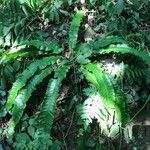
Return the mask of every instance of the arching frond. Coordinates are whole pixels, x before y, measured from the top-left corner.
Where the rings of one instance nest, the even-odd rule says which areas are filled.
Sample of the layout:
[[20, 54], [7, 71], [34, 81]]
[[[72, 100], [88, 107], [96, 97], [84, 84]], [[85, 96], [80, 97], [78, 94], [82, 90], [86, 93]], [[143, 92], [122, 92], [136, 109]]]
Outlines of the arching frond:
[[24, 110], [26, 106], [27, 101], [28, 101], [32, 94], [35, 89], [36, 91], [36, 86], [42, 82], [44, 78], [50, 74], [53, 70], [52, 66], [47, 68], [41, 71], [42, 72], [38, 74], [33, 77], [29, 82], [18, 94], [14, 102], [14, 106], [12, 110], [12, 117], [9, 123], [8, 132], [9, 135], [12, 135], [14, 131], [16, 125], [19, 121], [22, 116]]
[[99, 67], [95, 64], [89, 64], [85, 66], [86, 68], [83, 73], [85, 74], [85, 76], [87, 79], [88, 80], [93, 84], [94, 84], [100, 93], [101, 93], [102, 97], [104, 97], [106, 101], [106, 103], [110, 104], [111, 105], [109, 106], [114, 105], [114, 93], [113, 95], [114, 90], [111, 82], [107, 75], [99, 65]]
[[80, 10], [79, 12], [78, 10], [74, 17], [71, 23], [69, 34], [69, 47], [70, 49], [74, 49], [77, 43], [78, 33], [79, 27], [82, 19], [85, 14], [85, 12]]
[[135, 66], [131, 66], [127, 65], [125, 67], [125, 73], [124, 71], [125, 74], [124, 75], [129, 78], [135, 79], [141, 77], [139, 78], [146, 77], [147, 76], [146, 71], [147, 73], [148, 68], [140, 68], [142, 67], [139, 68]]
[[45, 4], [42, 6], [44, 6], [42, 10], [42, 14], [46, 14], [44, 15], [52, 21], [56, 23], [59, 23], [60, 21], [60, 12], [62, 11], [59, 10], [62, 4], [62, 1], [57, 1], [53, 0], [55, 1], [45, 1]]
[[78, 106], [78, 112], [80, 116], [84, 126], [85, 130], [87, 129], [87, 128], [94, 119], [96, 119], [99, 124], [100, 128], [101, 126], [101, 131], [108, 136], [113, 136], [112, 133], [114, 126], [114, 125], [117, 126], [117, 130], [118, 132], [116, 134], [119, 132], [120, 125], [116, 118], [114, 109], [112, 108], [107, 108], [103, 102], [102, 97], [98, 94], [100, 93], [94, 92], [96, 93], [91, 94], [84, 102], [83, 104]]
[[66, 65], [59, 67], [55, 74], [54, 78], [49, 81], [49, 82], [45, 96], [45, 97], [42, 107], [41, 112], [39, 116], [39, 127], [40, 125], [39, 129], [45, 132], [50, 133], [50, 131], [52, 127], [54, 117], [55, 113], [57, 98], [59, 94], [59, 91], [61, 86], [62, 80], [66, 77], [66, 73], [67, 73], [69, 68], [71, 67]]
[[62, 47], [61, 49], [60, 46], [58, 42], [59, 41], [52, 40], [54, 41], [48, 41], [34, 40], [29, 40], [31, 41], [26, 41], [22, 43], [21, 44], [29, 46], [33, 46], [37, 48], [37, 49], [41, 51], [45, 51], [52, 52], [57, 54], [61, 52], [62, 51]]
[[125, 113], [124, 99], [119, 95], [122, 95], [118, 92], [119, 93], [118, 95], [115, 88], [114, 90], [114, 86], [113, 83], [111, 79], [104, 71], [101, 67], [95, 64], [89, 64], [87, 65], [86, 65], [84, 70], [83, 71], [84, 74], [87, 80], [91, 82], [97, 89], [100, 95], [101, 96], [104, 103], [107, 108], [111, 108], [115, 109], [116, 116], [119, 123], [124, 124], [124, 120], [128, 120], [123, 118], [128, 118]]
[[46, 57], [40, 60], [38, 60], [27, 67], [23, 72], [13, 84], [13, 85], [9, 93], [8, 99], [6, 105], [6, 109], [9, 110], [13, 107], [12, 106], [15, 102], [16, 96], [17, 98], [18, 93], [26, 84], [29, 79], [33, 76], [36, 71], [44, 69], [45, 67], [51, 64], [54, 64], [58, 58], [59, 57], [55, 57], [54, 56], [50, 57]]
[[118, 36], [106, 36], [108, 37], [101, 38], [97, 37], [99, 38], [95, 40], [90, 42], [89, 45], [90, 45], [92, 49], [97, 50], [101, 49], [102, 48], [106, 47], [112, 44], [125, 44], [126, 43], [127, 45], [127, 42], [120, 37]]
[[[94, 119], [98, 119], [97, 120], [99, 123], [103, 121], [104, 121], [108, 120], [106, 119], [108, 114], [107, 110], [105, 106], [102, 101], [102, 99], [96, 89], [92, 87], [88, 88], [84, 90], [88, 92], [87, 93], [86, 95], [89, 97], [83, 102], [85, 103], [78, 105], [78, 109], [77, 113], [78, 112], [80, 116], [83, 121], [83, 123], [85, 130], [86, 130], [90, 123], [92, 123], [93, 118]], [[92, 88], [92, 92], [91, 90]], [[89, 91], [90, 89], [90, 93]]]
[[150, 60], [149, 62], [150, 58], [150, 53], [146, 51], [143, 51], [132, 48], [124, 44], [119, 45], [119, 44], [117, 45], [110, 45], [108, 48], [100, 50], [99, 54], [100, 53], [101, 54], [105, 54], [113, 52], [114, 53], [126, 54], [130, 54], [137, 57], [141, 59], [145, 64], [150, 65]]
[[4, 64], [9, 62], [10, 61], [17, 59], [19, 57], [23, 57], [29, 55], [30, 52], [29, 49], [26, 48], [25, 50], [24, 48], [17, 51], [13, 52], [6, 52], [2, 54], [4, 55], [0, 56], [0, 64]]

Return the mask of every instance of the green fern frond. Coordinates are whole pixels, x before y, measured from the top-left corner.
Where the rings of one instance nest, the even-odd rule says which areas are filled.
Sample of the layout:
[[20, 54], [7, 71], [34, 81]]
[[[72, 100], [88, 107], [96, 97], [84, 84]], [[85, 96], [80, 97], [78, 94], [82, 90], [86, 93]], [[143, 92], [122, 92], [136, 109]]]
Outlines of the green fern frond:
[[79, 27], [83, 17], [85, 14], [85, 12], [80, 10], [81, 11], [77, 11], [74, 17], [73, 18], [73, 19], [71, 23], [69, 34], [69, 47], [70, 49], [74, 49], [77, 43], [78, 33]]
[[37, 10], [39, 6], [43, 4], [43, 0], [31, 0], [33, 1], [29, 0], [19, 0], [19, 3], [22, 5], [26, 5], [35, 11], [36, 11], [36, 8]]
[[13, 84], [13, 85], [9, 93], [9, 94], [6, 105], [6, 109], [9, 110], [13, 107], [12, 106], [15, 102], [16, 96], [17, 98], [18, 93], [26, 84], [29, 79], [33, 76], [36, 71], [41, 70], [48, 66], [49, 65], [54, 64], [58, 58], [59, 57], [50, 56], [52, 57], [47, 57], [40, 60], [38, 60], [27, 67], [23, 72]]
[[129, 122], [130, 118], [130, 117], [127, 111], [127, 98], [123, 91], [119, 89], [121, 88], [116, 84], [113, 84], [114, 88], [115, 100], [116, 107], [115, 108], [117, 120], [119, 117], [119, 113], [120, 115], [120, 119], [122, 124], [120, 125], [124, 126]]
[[60, 10], [59, 10], [62, 4], [62, 1], [48, 1], [42, 6], [44, 6], [42, 10], [42, 15], [43, 13], [46, 17], [47, 18], [48, 18], [52, 21], [56, 21], [54, 22], [59, 23], [60, 21]]
[[113, 94], [114, 90], [111, 82], [107, 75], [101, 67], [94, 64], [89, 64], [85, 66], [86, 70], [84, 70], [85, 77], [93, 84], [94, 84], [100, 93], [100, 96], [101, 94], [103, 98], [104, 96], [106, 100], [106, 104], [107, 103], [111, 105], [114, 105], [114, 96]]
[[86, 65], [84, 70], [83, 71], [84, 74], [87, 80], [91, 82], [97, 89], [100, 94], [100, 95], [102, 98], [104, 103], [107, 108], [114, 108], [115, 110], [118, 122], [122, 124], [123, 123], [124, 123], [123, 119], [125, 112], [124, 114], [124, 110], [122, 110], [122, 106], [119, 104], [123, 101], [120, 99], [120, 101], [118, 100], [119, 98], [116, 93], [114, 89], [114, 87], [113, 83], [111, 79], [104, 71], [101, 67], [95, 64], [89, 64], [87, 65]]
[[39, 116], [39, 124], [40, 128], [39, 129], [45, 132], [50, 133], [50, 129], [51, 130], [54, 118], [55, 111], [56, 107], [57, 98], [59, 94], [59, 92], [61, 85], [63, 79], [65, 78], [66, 74], [68, 71], [70, 67], [71, 66], [64, 66], [66, 65], [59, 67], [55, 74], [54, 79], [50, 79], [45, 96], [45, 97], [41, 111], [40, 115]]
[[26, 106], [27, 101], [28, 101], [32, 94], [36, 89], [36, 86], [40, 84], [46, 76], [48, 76], [53, 70], [53, 68], [51, 67], [49, 67], [43, 70], [42, 71], [42, 72], [34, 76], [29, 82], [18, 94], [15, 100], [13, 109], [12, 110], [12, 117], [9, 123], [8, 132], [9, 135], [11, 135], [15, 132], [14, 131], [16, 125], [19, 121], [22, 116], [24, 109]]
[[62, 48], [60, 48], [58, 41], [55, 40], [51, 41], [46, 42], [48, 41], [34, 40], [29, 40], [31, 41], [26, 41], [20, 44], [22, 45], [33, 46], [37, 48], [39, 50], [43, 51], [52, 52], [56, 54], [60, 53], [61, 51], [62, 53]]
[[[95, 88], [91, 87], [84, 90], [88, 96], [88, 97], [84, 102], [83, 104], [78, 105], [77, 109], [80, 117], [83, 122], [84, 128], [86, 131], [87, 129], [92, 122], [95, 118], [99, 124], [100, 128], [101, 126], [101, 131], [108, 136], [112, 137], [113, 138], [119, 133], [119, 129], [121, 126], [121, 125], [117, 120], [116, 114], [116, 110], [113, 109], [115, 108], [106, 107], [106, 106], [103, 100], [103, 96], [102, 98]], [[128, 121], [124, 119], [127, 119], [125, 115], [127, 114], [122, 114], [123, 119], [127, 122]], [[120, 102], [125, 102], [123, 101], [122, 100], [122, 95], [121, 97], [117, 96], [119, 98]], [[116, 95], [121, 95], [118, 93], [116, 93]], [[124, 106], [124, 103], [121, 104]], [[115, 128], [115, 132], [114, 134], [114, 130]], [[120, 108], [122, 107], [121, 105]]]
[[[90, 91], [90, 94], [89, 91], [87, 91], [88, 93], [88, 97], [84, 102], [81, 106], [81, 104], [77, 107], [78, 111], [76, 112], [78, 112], [80, 116], [83, 121], [83, 123], [85, 130], [87, 129], [90, 123], [92, 123], [92, 122], [93, 119], [97, 119], [97, 121], [102, 123], [102, 121], [106, 121], [107, 120], [106, 117], [108, 116], [108, 112], [104, 104], [103, 104], [101, 96], [99, 94], [95, 88], [91, 88], [92, 91]], [[84, 90], [88, 90], [90, 89], [88, 88]]]
[[106, 36], [108, 37], [101, 38], [97, 37], [99, 38], [95, 40], [90, 42], [89, 45], [90, 45], [92, 49], [97, 50], [101, 49], [102, 48], [106, 47], [112, 44], [123, 44], [128, 43], [120, 37], [116, 36]]
[[148, 52], [135, 49], [134, 49], [130, 47], [125, 44], [120, 44], [122, 45], [117, 44], [119, 45], [110, 45], [108, 48], [100, 50], [99, 54], [100, 53], [101, 54], [112, 53], [110, 52], [117, 53], [126, 54], [130, 54], [137, 57], [141, 59], [145, 64], [150, 65], [150, 60], [149, 62], [150, 58], [150, 53]]
[[89, 46], [88, 43], [86, 43], [82, 44], [84, 43], [80, 44], [76, 47], [76, 53], [75, 58], [76, 56], [76, 61], [81, 64], [86, 64], [90, 62], [90, 60], [88, 58], [92, 55], [92, 51]]
[[53, 6], [52, 4], [49, 15], [49, 19], [52, 21], [56, 21], [56, 23], [59, 23], [60, 19], [60, 14], [58, 13], [60, 13], [58, 8], [57, 8], [55, 4]]
[[26, 56], [30, 54], [29, 49], [25, 48], [27, 49], [23, 48], [15, 52], [5, 52], [1, 55], [3, 56], [0, 56], [0, 64], [4, 64], [9, 62], [10, 61], [17, 59], [18, 57], [22, 57]]
[[125, 65], [125, 72], [124, 73], [126, 74], [124, 74], [126, 77], [135, 79], [139, 77], [143, 77], [144, 76], [145, 78], [146, 74], [146, 73], [148, 69], [146, 68], [138, 68], [135, 66], [133, 66]]
[[[90, 95], [84, 102], [82, 106], [81, 104], [78, 108], [78, 112], [80, 116], [83, 121], [83, 124], [86, 131], [88, 127], [93, 120], [96, 119], [99, 124], [100, 127], [103, 132], [109, 134], [107, 133], [111, 132], [111, 128], [113, 124], [118, 124], [114, 111], [114, 109], [105, 107], [105, 104], [104, 104], [101, 96], [97, 93]], [[119, 124], [118, 127], [119, 129]]]

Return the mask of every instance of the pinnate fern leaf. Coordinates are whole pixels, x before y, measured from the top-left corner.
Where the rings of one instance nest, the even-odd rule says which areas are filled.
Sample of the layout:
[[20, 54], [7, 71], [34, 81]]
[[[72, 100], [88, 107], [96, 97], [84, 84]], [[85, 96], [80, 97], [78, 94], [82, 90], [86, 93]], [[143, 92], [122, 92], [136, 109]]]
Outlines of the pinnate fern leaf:
[[100, 93], [102, 97], [104, 97], [106, 101], [106, 103], [110, 104], [111, 105], [109, 106], [114, 105], [114, 99], [115, 99], [113, 94], [114, 90], [111, 82], [107, 75], [104, 71], [99, 65], [99, 67], [95, 64], [90, 64], [86, 65], [86, 70], [84, 70], [85, 77], [93, 84], [94, 84]]
[[45, 67], [51, 64], [54, 64], [58, 58], [59, 57], [55, 57], [54, 56], [50, 57], [46, 57], [40, 60], [38, 60], [27, 67], [23, 72], [13, 84], [13, 85], [9, 93], [9, 94], [6, 105], [6, 109], [9, 110], [13, 107], [12, 106], [15, 102], [15, 100], [17, 96], [19, 91], [25, 86], [27, 82], [36, 72], [36, 71], [44, 69]]
[[124, 8], [124, 0], [118, 0], [116, 6], [116, 10], [118, 15], [120, 15]]
[[28, 101], [32, 94], [36, 89], [36, 87], [39, 83], [43, 81], [44, 78], [50, 74], [53, 70], [52, 66], [47, 68], [41, 71], [42, 72], [34, 76], [24, 88], [20, 91], [15, 100], [13, 109], [12, 110], [12, 117], [9, 123], [8, 132], [9, 135], [11, 135], [15, 132], [14, 131], [16, 125], [19, 121], [22, 116], [24, 109], [26, 106], [27, 101]]
[[56, 107], [57, 98], [59, 94], [59, 91], [61, 86], [62, 80], [66, 77], [66, 73], [67, 73], [70, 67], [70, 66], [65, 65], [63, 66], [62, 66], [57, 70], [53, 79], [50, 79], [45, 96], [45, 97], [42, 108], [41, 112], [39, 116], [39, 127], [40, 125], [39, 130], [41, 130], [43, 132], [50, 133], [50, 129], [51, 130], [54, 118], [55, 111]]
[[99, 66], [95, 64], [89, 64], [87, 65], [86, 65], [84, 70], [83, 71], [84, 74], [87, 80], [91, 82], [97, 89], [99, 93], [102, 98], [103, 102], [107, 108], [111, 108], [115, 109], [116, 116], [118, 121], [120, 124], [124, 124], [124, 120], [128, 120], [123, 118], [127, 118], [129, 116], [126, 116], [125, 112], [125, 108], [124, 106], [122, 107], [124, 99], [121, 99], [120, 95], [117, 94], [114, 88], [113, 82], [112, 81], [110, 77], [104, 71], [100, 65]]
[[[106, 105], [104, 102], [103, 98], [96, 89], [93, 86], [85, 89], [84, 88], [85, 95], [89, 97], [84, 101], [84, 103], [83, 104], [79, 104], [77, 108], [78, 111], [77, 111], [83, 123], [85, 131], [89, 126], [91, 122], [92, 124], [93, 119], [96, 119], [99, 124], [100, 128], [101, 126], [101, 131], [108, 136], [112, 137], [113, 138], [119, 133], [119, 129], [122, 124], [119, 123], [117, 119], [117, 116], [115, 115], [117, 110], [113, 108], [109, 107], [106, 107]], [[122, 94], [118, 93], [118, 91], [116, 91], [116, 88], [114, 88], [116, 97], [116, 101], [117, 103], [120, 107], [122, 112], [123, 121], [127, 121], [128, 120], [125, 120], [127, 116], [124, 112], [124, 110], [123, 105], [124, 107], [125, 106], [123, 102], [124, 102], [124, 98]], [[118, 130], [114, 133], [114, 128]], [[120, 101], [121, 102], [117, 102], [118, 98]], [[120, 106], [121, 104], [122, 106]], [[125, 123], [127, 122], [123, 122]]]
[[100, 38], [96, 39], [90, 42], [89, 44], [91, 48], [95, 50], [99, 50], [100, 49], [108, 46], [112, 44], [126, 44], [127, 42], [125, 40], [118, 36], [106, 36], [108, 37]]
[[[90, 95], [84, 102], [82, 106], [81, 104], [78, 108], [78, 112], [83, 122], [84, 128], [86, 131], [89, 126], [91, 122], [92, 124], [93, 119], [96, 119], [98, 123], [101, 128], [101, 132], [102, 132], [108, 136], [114, 138], [119, 132], [120, 125], [116, 118], [114, 109], [109, 108], [105, 107], [105, 104], [104, 104], [101, 96], [97, 93]], [[114, 133], [116, 134], [113, 133], [114, 127], [118, 130]]]
[[29, 50], [27, 49], [21, 49], [15, 52], [4, 52], [0, 57], [0, 64], [4, 64], [9, 62], [9, 61], [17, 59], [19, 57], [27, 56], [29, 54]]
[[102, 124], [102, 122], [105, 122], [106, 121], [109, 114], [108, 115], [108, 111], [104, 104], [103, 105], [102, 99], [97, 91], [94, 91], [96, 92], [90, 94], [86, 100], [85, 100], [83, 104], [78, 106], [78, 112], [80, 116], [83, 121], [83, 123], [85, 130], [86, 130], [92, 121], [93, 119], [97, 119], [98, 122]]
[[130, 54], [137, 57], [141, 59], [145, 64], [150, 65], [150, 60], [149, 62], [150, 58], [150, 53], [146, 51], [143, 51], [135, 49], [130, 47], [125, 44], [119, 44], [117, 45], [110, 45], [108, 48], [100, 50], [99, 54], [100, 53], [101, 54], [105, 54], [113, 52], [114, 53], [126, 54]]
[[146, 74], [146, 73], [148, 70], [148, 68], [143, 68], [145, 67], [141, 68], [143, 67], [137, 68], [136, 66], [132, 66], [126, 65], [125, 68], [125, 76], [129, 78], [136, 79], [140, 77], [140, 78], [148, 76]]
[[77, 43], [78, 33], [79, 27], [82, 19], [85, 14], [85, 12], [81, 10], [79, 12], [78, 10], [74, 17], [71, 23], [69, 34], [69, 47], [70, 49], [74, 49]]
[[60, 48], [59, 43], [57, 41], [53, 40], [54, 41], [50, 41], [46, 42], [48, 41], [34, 40], [29, 40], [31, 41], [26, 41], [22, 43], [22, 45], [33, 46], [42, 51], [52, 52], [57, 54], [61, 52], [62, 50], [62, 48]]

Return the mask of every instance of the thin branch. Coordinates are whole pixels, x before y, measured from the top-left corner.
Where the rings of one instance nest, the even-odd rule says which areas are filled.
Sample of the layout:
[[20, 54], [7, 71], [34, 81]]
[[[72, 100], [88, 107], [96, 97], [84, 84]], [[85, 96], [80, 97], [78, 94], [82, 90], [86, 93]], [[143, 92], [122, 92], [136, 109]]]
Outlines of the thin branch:
[[137, 116], [145, 107], [149, 101], [150, 99], [150, 93], [149, 95], [143, 106], [141, 108], [130, 120], [129, 122], [132, 122], [135, 117], [137, 117]]

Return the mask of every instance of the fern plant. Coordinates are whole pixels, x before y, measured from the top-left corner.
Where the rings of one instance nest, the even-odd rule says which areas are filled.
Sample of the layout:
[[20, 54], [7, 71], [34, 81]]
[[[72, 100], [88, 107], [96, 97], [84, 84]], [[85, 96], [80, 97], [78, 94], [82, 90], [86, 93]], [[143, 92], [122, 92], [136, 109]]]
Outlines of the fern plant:
[[[32, 63], [19, 75], [17, 80], [14, 82], [9, 94], [6, 105], [6, 109], [11, 112], [12, 116], [12, 117], [9, 124], [8, 130], [8, 134], [11, 135], [14, 133], [14, 130], [21, 117], [26, 106], [26, 104], [34, 90], [35, 90], [37, 85], [47, 76], [53, 73], [54, 73], [54, 77], [51, 78], [49, 82], [45, 96], [41, 112], [40, 113], [38, 118], [39, 124], [39, 132], [45, 132], [50, 133], [51, 128], [53, 123], [55, 109], [56, 107], [56, 102], [61, 85], [62, 82], [71, 66], [71, 63], [65, 58], [62, 60], [59, 49], [61, 50], [54, 41], [52, 43], [38, 42], [34, 40], [28, 42], [22, 43], [22, 45], [31, 46], [33, 46], [38, 49], [43, 51], [43, 50], [56, 55], [56, 56], [43, 57], [43, 58], [38, 60], [33, 63]], [[80, 16], [80, 20], [83, 16], [80, 11], [76, 14], [75, 19], [78, 15]], [[74, 27], [73, 25], [71, 30], [73, 30], [73, 28], [79, 28], [79, 25], [75, 25]], [[61, 65], [57, 64], [57, 63], [60, 59], [61, 61]], [[6, 58], [6, 57], [2, 56], [1, 60], [7, 59]], [[14, 55], [16, 57], [13, 57], [15, 59], [17, 57], [21, 57], [18, 55]], [[53, 43], [54, 47], [48, 45], [52, 45]], [[12, 53], [9, 55], [13, 56], [14, 53], [12, 55]], [[77, 31], [76, 33], [72, 33], [77, 35]], [[50, 119], [45, 119], [48, 117]], [[80, 24], [80, 21], [77, 22]]]
[[46, 19], [48, 19], [48, 21], [59, 22], [59, 12], [58, 10], [61, 5], [61, 2], [53, 1], [33, 0], [11, 0], [7, 1], [3, 1], [3, 2], [0, 6], [0, 31], [1, 29], [0, 38], [0, 45], [4, 47], [6, 46], [9, 47], [16, 46], [22, 42], [23, 41], [31, 39], [42, 39], [44, 35], [48, 35], [44, 31], [43, 29], [45, 24], [47, 23]]
[[[129, 116], [127, 112], [126, 101], [126, 96], [121, 89], [117, 83], [114, 77], [108, 72], [107, 72], [105, 67], [100, 60], [102, 56], [113, 55], [118, 54], [122, 56], [127, 55], [131, 55], [139, 60], [147, 68], [149, 68], [150, 62], [149, 63], [150, 53], [134, 49], [125, 44], [124, 45], [125, 41], [115, 36], [107, 37], [103, 39], [98, 39], [98, 37], [94, 40], [89, 43], [82, 43], [78, 42], [78, 33], [80, 24], [83, 17], [87, 14], [83, 11], [77, 11], [71, 23], [69, 34], [68, 48], [71, 53], [71, 55], [67, 58], [61, 55], [62, 49], [56, 41], [48, 42], [44, 42], [36, 40], [26, 41], [21, 45], [24, 45], [24, 49], [33, 48], [37, 50], [37, 61], [36, 59], [27, 66], [25, 70], [16, 77], [16, 81], [14, 82], [10, 91], [7, 99], [6, 108], [12, 116], [9, 122], [8, 127], [8, 136], [12, 135], [15, 131], [16, 126], [19, 122], [22, 116], [28, 101], [38, 85], [42, 82], [45, 77], [49, 76], [50, 80], [49, 79], [48, 84], [41, 108], [37, 118], [38, 125], [37, 134], [38, 134], [37, 138], [41, 139], [45, 133], [45, 135], [50, 135], [55, 115], [55, 111], [57, 106], [57, 101], [63, 80], [65, 80], [68, 73], [70, 69], [75, 67], [75, 63], [79, 68], [77, 71], [83, 75], [84, 80], [88, 85], [90, 87], [94, 88], [94, 93], [89, 92], [86, 96], [82, 97], [86, 99], [84, 103], [80, 105], [78, 112], [80, 115], [86, 130], [94, 118], [97, 119], [101, 126], [105, 131], [105, 133], [109, 134], [113, 133], [114, 129], [125, 125], [129, 121]], [[11, 61], [15, 61], [17, 58], [21, 59], [23, 52], [18, 51], [19, 52], [9, 53], [7, 54], [9, 55], [1, 56], [2, 65], [5, 65], [11, 56]], [[106, 131], [107, 122], [109, 122], [109, 129], [113, 126], [112, 131]], [[30, 54], [30, 50], [26, 53]], [[107, 118], [113, 117], [110, 119]], [[114, 127], [113, 125], [117, 125]]]

